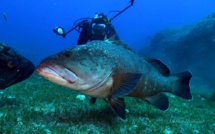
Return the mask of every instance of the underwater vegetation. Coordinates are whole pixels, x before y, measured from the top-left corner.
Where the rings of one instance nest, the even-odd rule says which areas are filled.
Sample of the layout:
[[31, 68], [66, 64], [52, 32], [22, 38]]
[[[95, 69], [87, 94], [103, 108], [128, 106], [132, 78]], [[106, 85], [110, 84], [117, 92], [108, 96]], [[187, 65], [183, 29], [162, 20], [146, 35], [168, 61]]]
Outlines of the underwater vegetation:
[[60, 133], [69, 134], [73, 133], [90, 134], [106, 134], [113, 133], [118, 134], [122, 133], [126, 134], [131, 133], [135, 134], [146, 133], [177, 134], [177, 133], [188, 134], [196, 134], [201, 133], [210, 134], [214, 134], [215, 130], [214, 114], [215, 110], [215, 101], [209, 102], [204, 100], [193, 92], [193, 100], [189, 101], [180, 98], [170, 94], [167, 94], [170, 102], [170, 108], [165, 112], [158, 110], [149, 104], [145, 103], [140, 99], [129, 98], [125, 97], [127, 118], [126, 120], [120, 119], [106, 104], [102, 99], [98, 99], [96, 104], [93, 105], [89, 103], [90, 97], [88, 96], [83, 96], [72, 90], [52, 83], [46, 80], [34, 73], [29, 79], [8, 88], [0, 92], [0, 133], [6, 134], [23, 133], [21, 134], [38, 133], [45, 134]]

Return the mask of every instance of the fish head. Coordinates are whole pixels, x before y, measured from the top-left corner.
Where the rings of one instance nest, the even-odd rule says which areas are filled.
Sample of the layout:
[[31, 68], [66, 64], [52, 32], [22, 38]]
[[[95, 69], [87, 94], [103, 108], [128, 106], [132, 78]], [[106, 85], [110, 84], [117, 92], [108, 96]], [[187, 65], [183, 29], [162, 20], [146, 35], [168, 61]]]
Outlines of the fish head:
[[103, 56], [101, 56], [101, 51], [98, 49], [84, 45], [80, 45], [73, 48], [70, 48], [64, 51], [57, 54], [51, 56], [43, 60], [40, 65], [36, 68], [38, 74], [55, 83], [75, 90], [83, 91], [97, 88], [107, 81], [110, 77], [111, 73], [111, 68], [107, 62], [107, 57]]
[[26, 79], [33, 73], [35, 68], [32, 62], [27, 59], [16, 52], [15, 50], [8, 46], [3, 43], [0, 42], [0, 89], [4, 89], [12, 85], [22, 81]]

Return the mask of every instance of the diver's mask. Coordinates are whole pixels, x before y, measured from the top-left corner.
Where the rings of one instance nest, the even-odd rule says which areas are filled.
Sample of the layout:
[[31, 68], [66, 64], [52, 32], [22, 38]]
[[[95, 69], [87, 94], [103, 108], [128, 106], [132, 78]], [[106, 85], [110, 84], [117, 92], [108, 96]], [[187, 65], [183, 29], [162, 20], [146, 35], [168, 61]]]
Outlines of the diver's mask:
[[92, 34], [94, 35], [101, 36], [102, 35], [103, 37], [106, 33], [106, 25], [104, 24], [99, 24], [93, 23], [92, 26]]

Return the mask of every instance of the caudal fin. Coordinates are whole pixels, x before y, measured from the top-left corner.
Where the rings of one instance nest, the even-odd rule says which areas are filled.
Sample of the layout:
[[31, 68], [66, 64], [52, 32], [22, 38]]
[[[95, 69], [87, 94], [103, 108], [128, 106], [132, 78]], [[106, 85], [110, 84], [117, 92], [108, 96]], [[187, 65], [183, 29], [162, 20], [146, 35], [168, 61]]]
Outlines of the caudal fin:
[[178, 78], [176, 82], [176, 85], [175, 85], [173, 90], [172, 93], [182, 98], [187, 99], [192, 99], [192, 96], [190, 92], [190, 88], [189, 83], [192, 76], [190, 72], [186, 71], [187, 72], [183, 72], [175, 75], [173, 76]]

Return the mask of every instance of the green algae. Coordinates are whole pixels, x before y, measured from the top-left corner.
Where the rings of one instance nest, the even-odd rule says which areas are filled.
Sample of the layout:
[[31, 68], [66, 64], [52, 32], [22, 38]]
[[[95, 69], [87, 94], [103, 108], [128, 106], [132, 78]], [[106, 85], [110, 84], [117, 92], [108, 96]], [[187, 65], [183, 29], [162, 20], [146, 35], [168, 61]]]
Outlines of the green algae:
[[79, 93], [52, 83], [35, 74], [27, 80], [1, 91], [0, 94], [0, 133], [7, 134], [15, 134], [19, 133], [26, 134], [39, 134], [57, 134], [61, 133], [66, 134], [107, 134], [111, 133], [118, 134], [125, 134], [130, 133], [134, 134], [147, 133], [176, 134], [180, 133], [187, 134], [204, 133], [213, 134], [215, 131], [215, 122], [214, 111], [215, 102], [209, 102], [202, 100], [199, 96], [194, 93], [194, 100], [189, 101], [176, 97], [173, 95], [168, 94], [170, 102], [170, 108], [166, 111], [161, 111], [155, 108], [151, 105], [144, 102], [140, 99], [125, 97], [126, 107], [126, 112], [127, 120], [121, 120], [109, 107], [102, 99], [98, 99], [96, 103], [92, 105], [89, 103], [90, 97], [88, 96], [84, 99], [79, 99]]

